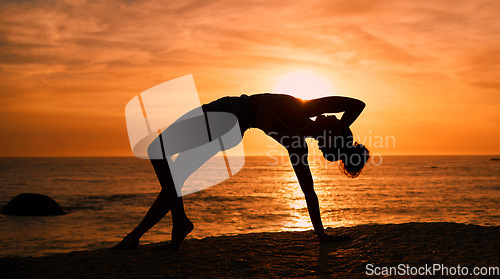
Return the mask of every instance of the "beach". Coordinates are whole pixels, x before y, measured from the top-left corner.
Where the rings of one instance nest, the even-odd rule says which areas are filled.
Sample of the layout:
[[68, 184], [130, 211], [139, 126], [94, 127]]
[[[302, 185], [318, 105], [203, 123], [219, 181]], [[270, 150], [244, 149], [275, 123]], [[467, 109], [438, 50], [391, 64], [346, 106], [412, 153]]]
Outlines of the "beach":
[[[340, 242], [320, 243], [312, 231], [264, 233], [252, 233], [229, 236], [208, 237], [203, 239], [187, 239], [179, 250], [168, 250], [168, 242], [140, 245], [138, 249], [128, 250], [100, 249], [57, 254], [40, 257], [8, 257], [0, 259], [0, 268], [3, 278], [150, 278], [213, 277], [217, 278], [240, 277], [275, 277], [363, 278], [367, 276], [367, 272], [374, 272], [375, 267], [388, 267], [406, 264], [410, 267], [422, 267], [437, 264], [450, 268], [449, 273], [460, 264], [461, 272], [465, 266], [472, 273], [474, 267], [498, 267], [499, 253], [500, 226], [483, 226], [452, 223], [406, 223], [404, 224], [362, 225], [350, 227], [328, 228], [326, 232], [333, 235], [346, 234], [352, 237], [352, 241]], [[444, 274], [438, 273], [436, 279]]]

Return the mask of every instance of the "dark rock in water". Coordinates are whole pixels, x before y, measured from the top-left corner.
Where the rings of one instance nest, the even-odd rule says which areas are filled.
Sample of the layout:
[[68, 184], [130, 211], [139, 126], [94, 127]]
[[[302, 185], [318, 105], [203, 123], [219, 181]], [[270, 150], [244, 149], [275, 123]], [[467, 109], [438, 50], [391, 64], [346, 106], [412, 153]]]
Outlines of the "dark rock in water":
[[492, 158], [489, 160], [496, 161], [500, 161], [500, 158]]
[[47, 196], [39, 194], [28, 193], [24, 193], [15, 197], [10, 201], [2, 208], [1, 213], [7, 215], [37, 216], [49, 216], [66, 214], [58, 204], [58, 203], [51, 198]]

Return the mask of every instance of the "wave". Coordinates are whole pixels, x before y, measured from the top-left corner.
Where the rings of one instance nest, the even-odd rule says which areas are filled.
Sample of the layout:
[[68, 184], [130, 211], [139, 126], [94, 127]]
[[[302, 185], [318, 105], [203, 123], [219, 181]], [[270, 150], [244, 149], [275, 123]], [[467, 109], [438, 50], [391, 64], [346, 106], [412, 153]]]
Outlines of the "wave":
[[98, 183], [105, 182], [109, 181], [109, 178], [105, 179], [99, 179], [84, 177], [55, 177], [51, 179], [50, 180], [50, 181], [55, 182], [79, 182]]
[[129, 199], [145, 195], [145, 193], [129, 193], [127, 194], [122, 194], [102, 195], [92, 195], [83, 197], [84, 199], [91, 200], [113, 201], [118, 201], [126, 199]]
[[136, 201], [145, 199], [152, 202], [152, 197], [157, 193], [121, 193], [123, 194], [99, 195], [78, 196], [67, 199], [67, 204], [63, 206], [63, 209], [70, 211], [87, 210], [101, 210], [109, 206], [114, 203], [118, 203], [122, 202], [127, 201], [134, 204], [139, 204], [141, 203]]

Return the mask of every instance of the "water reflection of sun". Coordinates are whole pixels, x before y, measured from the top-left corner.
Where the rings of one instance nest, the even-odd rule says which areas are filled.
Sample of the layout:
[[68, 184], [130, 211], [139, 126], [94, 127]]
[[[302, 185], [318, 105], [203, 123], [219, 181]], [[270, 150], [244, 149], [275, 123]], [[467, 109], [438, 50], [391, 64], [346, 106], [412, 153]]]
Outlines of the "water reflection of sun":
[[282, 172], [282, 187], [279, 188], [279, 195], [283, 200], [288, 208], [291, 216], [283, 221], [282, 226], [282, 230], [292, 231], [312, 229], [312, 225], [308, 214], [306, 201], [304, 195], [301, 190], [295, 175], [293, 172]]
[[[289, 231], [309, 230], [313, 228], [309, 215], [304, 195], [293, 171], [281, 172], [281, 177], [277, 177], [281, 182], [278, 195], [282, 200], [287, 208], [289, 214], [288, 218], [283, 219], [282, 224], [282, 230]], [[315, 185], [315, 189], [320, 203], [320, 209], [324, 227], [336, 227], [349, 225], [353, 222], [345, 219], [338, 214], [343, 215], [343, 211], [326, 214], [321, 209], [327, 211], [325, 207], [332, 207], [331, 200], [333, 195], [336, 191], [331, 181], [326, 181], [320, 178], [325, 176], [325, 171], [330, 171], [333, 167], [331, 164], [327, 166], [323, 165], [318, 162], [318, 158], [310, 158], [309, 163]], [[324, 204], [321, 208], [322, 200]], [[325, 200], [325, 198], [330, 200]]]

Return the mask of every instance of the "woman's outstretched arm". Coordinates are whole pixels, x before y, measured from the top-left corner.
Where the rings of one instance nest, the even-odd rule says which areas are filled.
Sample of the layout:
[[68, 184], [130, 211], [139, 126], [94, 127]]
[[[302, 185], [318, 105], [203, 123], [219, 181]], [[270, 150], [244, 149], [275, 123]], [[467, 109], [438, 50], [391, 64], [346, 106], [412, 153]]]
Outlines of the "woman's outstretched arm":
[[365, 106], [364, 102], [360, 100], [348, 97], [335, 96], [331, 96], [312, 100], [308, 101], [304, 104], [304, 111], [309, 117], [316, 116], [320, 115], [324, 113], [335, 113], [344, 112], [339, 124], [342, 125], [339, 127], [343, 129], [347, 128], [356, 120], [363, 110]]
[[[317, 236], [321, 242], [342, 241], [347, 241], [351, 239], [351, 237], [347, 235], [328, 235], [325, 231], [322, 223], [318, 199], [314, 189], [314, 185], [313, 180], [307, 160], [307, 146], [305, 150], [289, 149], [289, 152], [292, 165], [298, 179], [301, 188], [304, 193], [310, 218]], [[301, 158], [298, 161], [297, 158]]]
[[289, 153], [291, 162], [301, 188], [305, 196], [306, 201], [311, 221], [313, 225], [315, 231], [321, 241], [329, 241], [329, 236], [325, 233], [321, 218], [319, 204], [317, 196], [314, 190], [313, 180], [307, 160], [307, 145], [305, 148], [297, 149], [288, 149]]

